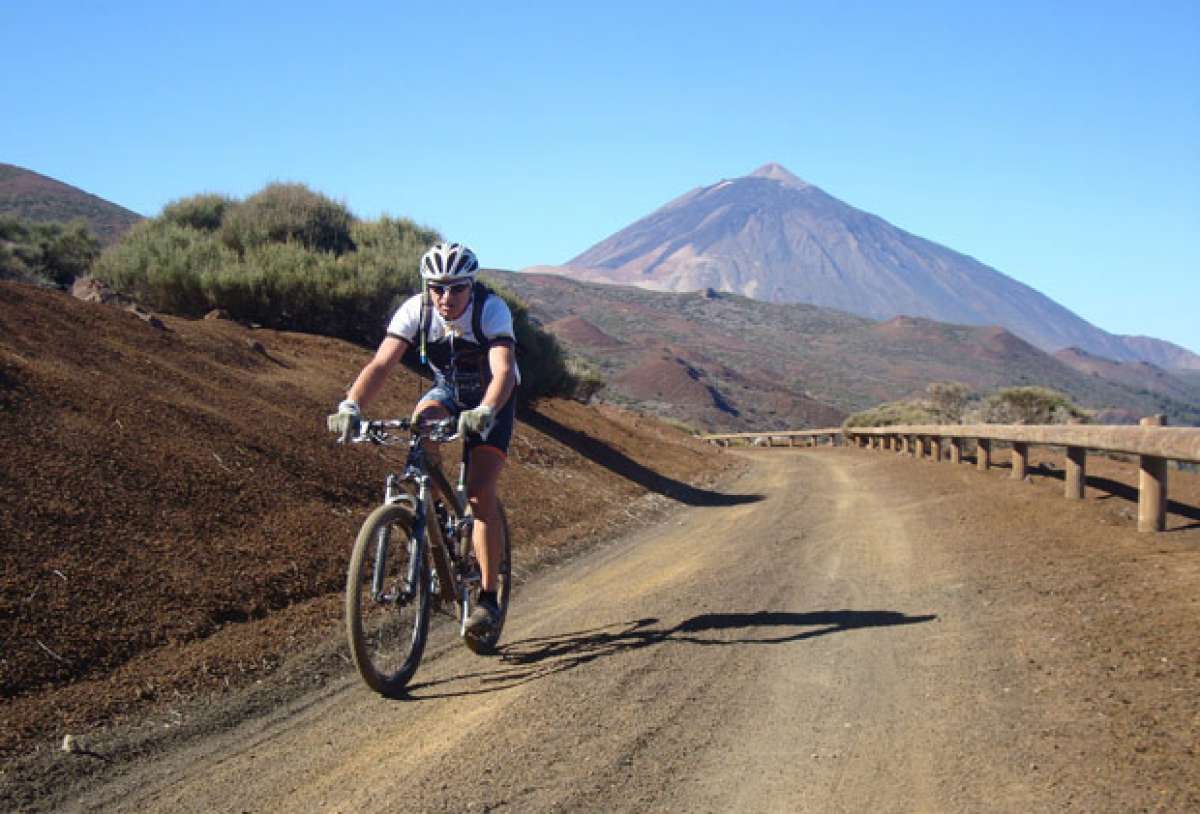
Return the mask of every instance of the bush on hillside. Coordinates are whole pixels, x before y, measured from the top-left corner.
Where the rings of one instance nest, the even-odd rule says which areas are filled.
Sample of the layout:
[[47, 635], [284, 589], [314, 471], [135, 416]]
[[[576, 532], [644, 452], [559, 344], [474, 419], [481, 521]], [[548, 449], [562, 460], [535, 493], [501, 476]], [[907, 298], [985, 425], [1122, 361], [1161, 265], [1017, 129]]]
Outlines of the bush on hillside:
[[1082, 423], [1087, 421], [1088, 415], [1071, 401], [1065, 394], [1043, 387], [1027, 386], [1006, 388], [991, 395], [986, 399], [983, 420], [988, 423], [1025, 424], [1053, 424]]
[[9, 216], [0, 217], [0, 278], [64, 286], [68, 285], [77, 277], [86, 275], [100, 253], [100, 244], [84, 220], [76, 220], [66, 224], [32, 222]]
[[585, 404], [589, 403], [594, 396], [606, 387], [607, 383], [600, 371], [584, 359], [576, 356], [569, 356], [566, 361], [566, 369], [573, 382], [571, 390], [569, 394], [571, 398]]
[[160, 220], [206, 232], [217, 232], [222, 226], [225, 214], [235, 206], [236, 202], [230, 197], [214, 193], [204, 193], [173, 201], [166, 206], [160, 216]]
[[[195, 195], [169, 204], [158, 218], [139, 224], [99, 258], [94, 275], [154, 310], [195, 318], [219, 307], [238, 320], [275, 328], [334, 336], [372, 347], [382, 340], [388, 320], [404, 298], [421, 289], [417, 262], [429, 245], [442, 239], [437, 232], [401, 218], [384, 217], [373, 221], [357, 221], [346, 208], [299, 185], [274, 184], [243, 202], [215, 194]], [[527, 309], [514, 295], [498, 290], [512, 309], [523, 378], [521, 397], [525, 401], [544, 395], [590, 396], [604, 384], [597, 376], [569, 370], [563, 350], [530, 316]]]
[[307, 249], [340, 255], [355, 249], [350, 227], [355, 219], [346, 206], [311, 190], [303, 184], [289, 183], [274, 183], [223, 213], [221, 232], [224, 243], [243, 257], [249, 249], [268, 243], [297, 242]]
[[846, 427], [870, 427], [902, 425], [970, 424], [981, 423], [1010, 424], [1048, 424], [1081, 423], [1088, 420], [1087, 414], [1062, 393], [1041, 387], [1016, 387], [1003, 389], [979, 401], [972, 401], [965, 385], [951, 382], [929, 384], [927, 391], [928, 398], [885, 403], [849, 416], [842, 425]]
[[201, 316], [215, 306], [206, 289], [226, 268], [237, 263], [236, 255], [211, 234], [164, 220], [153, 220], [137, 224], [115, 245], [106, 250], [97, 262], [94, 276], [153, 310], [186, 316]]
[[873, 408], [850, 415], [843, 423], [843, 427], [874, 427], [898, 425], [924, 425], [942, 423], [939, 416], [921, 401], [909, 400], [881, 404]]
[[967, 385], [960, 382], [931, 382], [926, 388], [927, 402], [931, 411], [938, 415], [943, 423], [959, 423], [970, 398], [970, 391]]

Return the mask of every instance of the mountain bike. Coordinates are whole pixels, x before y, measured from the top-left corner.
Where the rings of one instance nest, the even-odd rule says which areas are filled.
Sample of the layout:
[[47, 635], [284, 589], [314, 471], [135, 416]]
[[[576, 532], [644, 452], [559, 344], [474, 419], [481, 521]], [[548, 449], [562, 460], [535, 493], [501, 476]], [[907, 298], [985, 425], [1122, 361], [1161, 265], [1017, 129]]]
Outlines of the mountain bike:
[[[482, 655], [494, 652], [506, 617], [511, 591], [511, 560], [508, 527], [503, 507], [497, 502], [502, 541], [497, 589], [498, 623], [484, 635], [469, 634], [465, 626], [483, 579], [472, 544], [473, 517], [466, 499], [466, 457], [460, 463], [456, 488], [452, 489], [425, 444], [456, 441], [456, 418], [414, 424], [406, 419], [363, 422], [360, 434], [349, 441], [384, 446], [409, 444], [403, 471], [386, 475], [384, 501], [366, 518], [355, 541], [346, 582], [345, 619], [353, 661], [367, 686], [387, 697], [399, 695], [417, 670], [425, 647], [432, 610], [439, 610], [459, 619], [459, 635], [471, 650]], [[407, 438], [395, 433], [409, 431]]]

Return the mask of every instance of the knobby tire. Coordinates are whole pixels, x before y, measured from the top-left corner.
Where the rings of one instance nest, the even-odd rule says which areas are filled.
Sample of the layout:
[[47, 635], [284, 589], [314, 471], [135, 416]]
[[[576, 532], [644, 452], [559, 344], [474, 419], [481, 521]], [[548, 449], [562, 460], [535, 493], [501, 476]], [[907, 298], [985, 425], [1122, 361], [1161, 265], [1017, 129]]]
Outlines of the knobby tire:
[[[352, 658], [363, 680], [370, 688], [387, 697], [399, 696], [418, 668], [427, 638], [430, 612], [430, 581], [425, 541], [413, 541], [414, 511], [407, 503], [390, 503], [378, 507], [365, 521], [355, 542], [347, 577], [345, 615]], [[372, 596], [372, 584], [381, 533], [387, 534], [383, 602]], [[417, 557], [415, 582], [409, 587], [410, 557]]]

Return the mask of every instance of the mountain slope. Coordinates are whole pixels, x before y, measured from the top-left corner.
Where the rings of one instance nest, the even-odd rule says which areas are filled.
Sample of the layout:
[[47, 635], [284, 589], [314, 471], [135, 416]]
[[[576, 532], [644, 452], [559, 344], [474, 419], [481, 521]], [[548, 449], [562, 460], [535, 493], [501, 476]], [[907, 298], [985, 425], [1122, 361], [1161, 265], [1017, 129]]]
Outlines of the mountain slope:
[[1200, 371], [1200, 356], [1176, 344], [1155, 338], [1143, 336], [1119, 336], [1122, 341], [1138, 359], [1168, 370], [1178, 371], [1183, 370]]
[[79, 218], [87, 221], [95, 235], [106, 245], [112, 244], [126, 231], [144, 218], [132, 211], [57, 180], [14, 165], [0, 163], [0, 215], [10, 215], [37, 222], [65, 222]]
[[579, 282], [560, 275], [491, 272], [491, 280], [515, 293], [546, 326], [575, 326], [558, 334], [561, 341], [604, 373], [610, 384], [603, 397], [622, 403], [636, 403], [652, 411], [712, 429], [780, 429], [823, 425], [830, 418], [919, 393], [932, 381], [958, 380], [981, 392], [1017, 385], [1043, 385], [1061, 389], [1082, 405], [1098, 410], [1113, 409], [1126, 418], [1165, 411], [1174, 423], [1200, 423], [1200, 404], [1171, 393], [1158, 393], [1076, 370], [1001, 327], [952, 325], [923, 318], [898, 317], [882, 322], [809, 305], [767, 303], [728, 293], [651, 291], [635, 287]]
[[1147, 362], [1116, 362], [1095, 356], [1077, 348], [1068, 348], [1055, 352], [1054, 356], [1073, 368], [1085, 374], [1099, 376], [1114, 382], [1119, 382], [1137, 390], [1145, 390], [1165, 395], [1182, 401], [1200, 404], [1200, 388], [1188, 380]]
[[694, 189], [568, 261], [567, 272], [578, 279], [625, 284], [660, 290], [684, 291], [708, 288], [734, 292], [767, 302], [806, 302], [880, 320], [904, 314], [964, 325], [1001, 325], [1046, 351], [1074, 345], [1115, 360], [1139, 359], [1136, 350], [1031, 288], [967, 256], [904, 231], [878, 217], [849, 206], [774, 164], [767, 164], [750, 175]]

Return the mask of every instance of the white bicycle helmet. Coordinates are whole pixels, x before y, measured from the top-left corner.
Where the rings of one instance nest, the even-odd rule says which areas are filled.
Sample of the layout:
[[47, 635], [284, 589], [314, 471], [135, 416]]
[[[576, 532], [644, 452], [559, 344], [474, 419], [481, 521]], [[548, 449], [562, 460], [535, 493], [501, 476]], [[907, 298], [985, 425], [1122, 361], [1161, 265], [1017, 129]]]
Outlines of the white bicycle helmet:
[[479, 263], [474, 253], [465, 245], [458, 243], [438, 243], [430, 248], [423, 256], [420, 263], [420, 273], [424, 281], [429, 282], [458, 279], [474, 280], [479, 268]]

